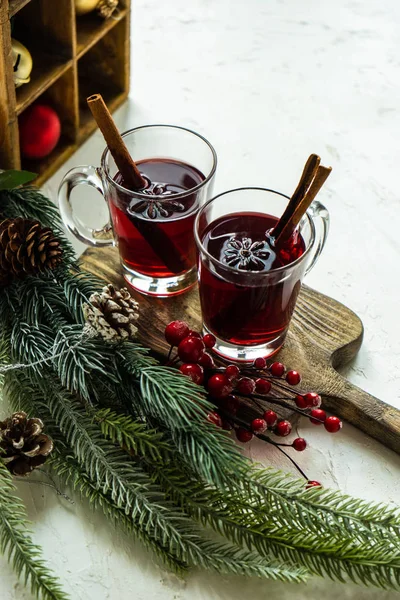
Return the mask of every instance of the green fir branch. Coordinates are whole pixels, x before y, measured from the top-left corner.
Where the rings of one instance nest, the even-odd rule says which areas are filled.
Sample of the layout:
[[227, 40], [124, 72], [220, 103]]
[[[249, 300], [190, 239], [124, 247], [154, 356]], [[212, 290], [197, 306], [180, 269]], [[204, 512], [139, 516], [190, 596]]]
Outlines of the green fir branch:
[[65, 437], [80, 464], [90, 479], [96, 481], [96, 487], [105, 494], [109, 493], [113, 501], [120, 508], [133, 520], [139, 519], [141, 526], [146, 529], [150, 526], [156, 539], [167, 545], [170, 552], [191, 565], [220, 572], [262, 577], [291, 582], [304, 581], [308, 575], [304, 568], [288, 567], [225, 542], [215, 542], [203, 537], [190, 518], [176, 506], [166, 499], [162, 491], [139, 465], [127, 460], [126, 454], [103, 439], [100, 429], [89, 418], [77, 400], [52, 382], [45, 386], [46, 376], [43, 377], [41, 387], [32, 386], [24, 377], [17, 377], [11, 373], [6, 376], [5, 390], [8, 397], [21, 399], [25, 394], [27, 402], [34, 403], [39, 409], [42, 403], [49, 411], [55, 423]]
[[7, 558], [19, 578], [23, 580], [25, 585], [29, 585], [32, 592], [36, 597], [45, 600], [68, 600], [69, 596], [62, 591], [60, 584], [41, 559], [41, 549], [34, 544], [29, 534], [30, 524], [27, 519], [24, 507], [19, 499], [15, 495], [15, 489], [11, 476], [0, 459], [0, 550]]
[[[292, 525], [284, 528], [280, 523], [275, 524], [273, 516], [266, 511], [262, 513], [263, 521], [258, 525], [254, 508], [245, 503], [244, 499], [232, 494], [227, 490], [218, 490], [206, 485], [204, 481], [195, 478], [195, 474], [181, 469], [174, 459], [173, 449], [167, 446], [168, 451], [164, 454], [162, 462], [154, 458], [144, 445], [140, 453], [147, 462], [154, 481], [158, 483], [171, 499], [196, 520], [204, 525], [210, 525], [219, 533], [240, 546], [246, 545], [250, 550], [257, 550], [261, 555], [268, 556], [272, 554], [289, 564], [306, 566], [311, 573], [319, 575], [327, 575], [342, 582], [347, 577], [358, 583], [373, 583], [381, 587], [398, 587], [400, 575], [400, 544], [386, 541], [368, 543], [351, 535], [351, 531], [341, 530], [338, 537], [333, 537], [329, 532], [318, 535], [307, 529], [297, 529]], [[137, 451], [137, 444], [134, 439], [135, 423], [131, 418], [106, 411], [107, 427], [102, 427], [103, 433], [113, 441], [118, 443], [128, 451]]]

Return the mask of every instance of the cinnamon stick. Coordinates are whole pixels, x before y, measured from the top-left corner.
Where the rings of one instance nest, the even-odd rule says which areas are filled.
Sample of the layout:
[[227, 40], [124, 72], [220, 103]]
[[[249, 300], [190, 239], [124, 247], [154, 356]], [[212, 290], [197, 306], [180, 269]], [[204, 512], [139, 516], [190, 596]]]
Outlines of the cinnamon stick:
[[[122, 177], [124, 187], [133, 191], [138, 191], [146, 187], [146, 182], [140, 173], [127, 148], [101, 95], [95, 94], [87, 98], [88, 105], [104, 137], [108, 147]], [[131, 221], [159, 259], [167, 268], [170, 272], [178, 274], [192, 267], [169, 237], [156, 223], [138, 218], [132, 218]]]
[[146, 186], [146, 182], [140, 173], [127, 148], [101, 95], [95, 94], [87, 98], [87, 103], [97, 124], [103, 135], [109, 149], [122, 176], [124, 182], [124, 186], [134, 191], [142, 189]]
[[272, 232], [273, 237], [278, 238], [289, 220], [299, 201], [303, 198], [315, 176], [318, 167], [320, 163], [320, 157], [315, 154], [311, 154], [306, 163], [302, 175], [296, 188], [286, 208], [279, 221]]
[[280, 234], [275, 238], [275, 246], [278, 247], [286, 242], [290, 238], [298, 224], [316, 196], [331, 172], [332, 168], [319, 165], [314, 178], [310, 186], [303, 196], [292, 209], [291, 213]]

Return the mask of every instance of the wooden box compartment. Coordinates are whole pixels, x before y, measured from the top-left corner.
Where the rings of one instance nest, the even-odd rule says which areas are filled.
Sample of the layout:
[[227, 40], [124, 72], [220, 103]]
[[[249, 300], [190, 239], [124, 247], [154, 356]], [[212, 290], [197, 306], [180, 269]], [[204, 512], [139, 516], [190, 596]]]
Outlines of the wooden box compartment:
[[[0, 0], [0, 168], [26, 168], [39, 174], [35, 183], [40, 186], [77, 148], [96, 127], [86, 108], [86, 96], [98, 92], [103, 93], [110, 110], [114, 110], [127, 96], [129, 90], [130, 32], [130, 0], [120, 0], [117, 12], [109, 19], [102, 18], [95, 12], [82, 16], [75, 15], [74, 0]], [[20, 155], [19, 142], [18, 119], [29, 106], [36, 101], [47, 103], [54, 107], [58, 113], [62, 124], [62, 137], [56, 149], [46, 158], [36, 161], [27, 160]], [[33, 56], [33, 67], [30, 82], [15, 89], [13, 78], [13, 66], [11, 46], [11, 36], [25, 45]], [[10, 17], [14, 17], [11, 35]]]
[[126, 15], [120, 19], [109, 32], [101, 38], [98, 42], [82, 55], [78, 62], [79, 111], [80, 135], [86, 136], [90, 132], [94, 130], [96, 126], [86, 101], [86, 97], [99, 92], [103, 97], [110, 110], [114, 110], [122, 101], [129, 83], [129, 67], [127, 63], [123, 69], [120, 64], [120, 58], [126, 50], [127, 39], [125, 32], [128, 26]]

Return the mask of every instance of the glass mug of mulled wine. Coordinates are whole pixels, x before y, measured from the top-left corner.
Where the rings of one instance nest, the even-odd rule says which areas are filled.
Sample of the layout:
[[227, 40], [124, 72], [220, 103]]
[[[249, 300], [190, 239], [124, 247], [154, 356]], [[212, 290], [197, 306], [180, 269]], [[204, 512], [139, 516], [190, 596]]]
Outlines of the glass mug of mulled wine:
[[[58, 198], [62, 218], [68, 230], [87, 245], [97, 246], [118, 245], [125, 280], [134, 288], [142, 293], [162, 297], [166, 297], [182, 293], [197, 281], [196, 252], [193, 229], [194, 221], [200, 207], [211, 196], [217, 162], [216, 152], [210, 143], [202, 136], [188, 129], [167, 125], [149, 125], [132, 129], [121, 135], [133, 160], [147, 183], [144, 189], [137, 191], [127, 189], [108, 148], [102, 154], [100, 167], [86, 166], [76, 167], [67, 173], [60, 185]], [[93, 186], [102, 194], [109, 208], [110, 220], [102, 229], [93, 229], [82, 223], [74, 213], [71, 201], [72, 189], [81, 184]]]
[[240, 188], [223, 193], [208, 201], [200, 210], [195, 220], [195, 235], [199, 253], [199, 288], [204, 330], [217, 338], [214, 351], [222, 357], [231, 361], [249, 362], [260, 356], [269, 357], [276, 353], [283, 344], [295, 306], [302, 280], [315, 264], [324, 246], [329, 228], [329, 213], [318, 200], [312, 203], [289, 241], [279, 249], [274, 246], [274, 240], [270, 233], [284, 211], [289, 198], [285, 195], [269, 189], [259, 188]]

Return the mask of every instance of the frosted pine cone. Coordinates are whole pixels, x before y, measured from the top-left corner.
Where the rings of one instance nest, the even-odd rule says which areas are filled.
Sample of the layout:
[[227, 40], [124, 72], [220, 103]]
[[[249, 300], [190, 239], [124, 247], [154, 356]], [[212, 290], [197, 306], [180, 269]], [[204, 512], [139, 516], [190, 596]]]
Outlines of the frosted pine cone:
[[30, 473], [37, 467], [43, 464], [53, 449], [53, 443], [51, 439], [43, 433], [44, 426], [42, 421], [37, 418], [28, 419], [25, 412], [20, 411], [14, 414], [9, 418], [4, 421], [0, 421], [0, 458], [10, 472], [14, 475], [24, 476]]
[[107, 341], [117, 341], [125, 339], [132, 339], [136, 336], [137, 330], [135, 324], [139, 317], [139, 305], [131, 296], [127, 289], [123, 288], [117, 290], [110, 284], [103, 288], [102, 293], [95, 293], [90, 296], [90, 304], [84, 304], [83, 309], [84, 315], [90, 330], [100, 336]]

